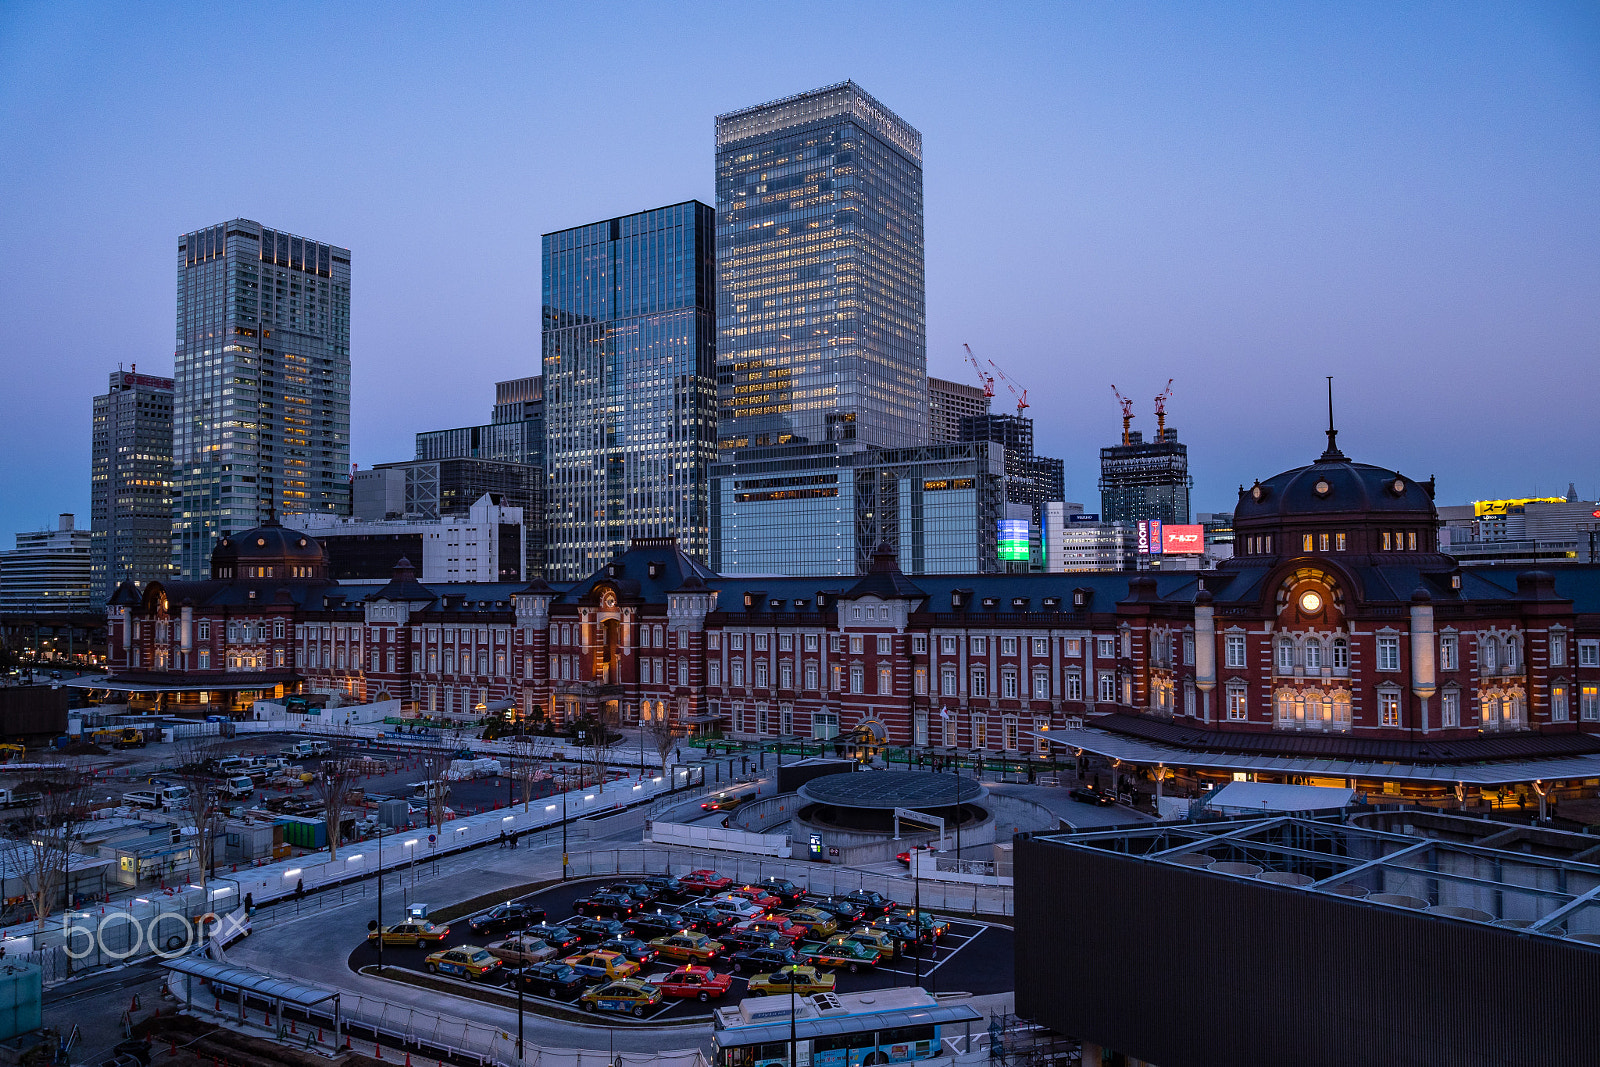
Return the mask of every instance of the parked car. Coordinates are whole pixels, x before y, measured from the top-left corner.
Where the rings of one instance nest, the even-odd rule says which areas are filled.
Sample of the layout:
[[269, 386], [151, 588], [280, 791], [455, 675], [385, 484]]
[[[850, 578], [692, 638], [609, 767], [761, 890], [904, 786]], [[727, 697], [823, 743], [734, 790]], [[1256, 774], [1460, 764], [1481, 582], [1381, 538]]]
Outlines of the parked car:
[[[753, 918], [739, 922], [728, 932], [729, 936], [736, 932], [762, 934], [774, 934], [788, 941], [792, 942], [807, 934], [809, 928], [803, 923], [784, 915], [773, 915]], [[817, 937], [826, 936], [818, 932]]]
[[743, 924], [737, 924], [734, 928], [719, 935], [716, 939], [722, 942], [727, 950], [735, 953], [759, 947], [780, 946], [787, 946], [792, 943], [775, 931], [747, 927]]
[[619, 937], [605, 940], [597, 946], [600, 950], [614, 952], [641, 965], [657, 959], [658, 952], [644, 941], [636, 937]]
[[653, 888], [640, 881], [617, 882], [604, 887], [605, 891], [629, 896], [641, 906], [653, 904], [659, 896]]
[[520, 987], [523, 992], [538, 995], [544, 995], [554, 999], [568, 999], [586, 988], [587, 984], [582, 974], [557, 959], [531, 964], [509, 974], [508, 978], [513, 987]]
[[577, 971], [590, 983], [609, 981], [631, 977], [639, 971], [639, 965], [619, 953], [601, 950], [592, 950], [566, 957], [562, 962]]
[[808, 964], [808, 958], [786, 945], [774, 945], [765, 947], [751, 948], [736, 954], [731, 958], [734, 969], [741, 973], [756, 973], [776, 970], [785, 966]]
[[863, 926], [858, 926], [850, 931], [844, 936], [851, 940], [869, 947], [878, 953], [881, 959], [894, 959], [899, 953], [899, 940], [886, 930]]
[[852, 901], [859, 904], [866, 909], [869, 915], [880, 915], [896, 908], [895, 902], [874, 891], [859, 889], [843, 895], [842, 899]]
[[815, 965], [846, 969], [853, 973], [865, 968], [876, 968], [880, 961], [880, 955], [877, 950], [843, 936], [828, 938], [825, 942], [808, 942], [799, 946], [799, 951], [804, 952]]
[[714, 936], [727, 929], [739, 921], [739, 917], [714, 907], [705, 902], [694, 902], [678, 908], [678, 914], [688, 920], [691, 927]]
[[725, 890], [733, 884], [733, 879], [720, 875], [712, 869], [702, 869], [691, 872], [681, 879], [681, 884], [688, 890], [706, 895], [712, 894]]
[[833, 992], [835, 985], [835, 976], [830, 973], [825, 973], [810, 965], [787, 965], [772, 973], [759, 974], [751, 978], [748, 983], [749, 994], [757, 996], [794, 993], [803, 995], [824, 992]]
[[787, 914], [791, 929], [795, 931], [794, 937], [803, 936], [812, 939], [822, 939], [831, 935], [838, 929], [838, 920], [829, 912], [816, 907], [808, 907], [793, 910]]
[[867, 917], [867, 908], [856, 901], [843, 897], [829, 897], [810, 902], [806, 906], [832, 915], [840, 925], [859, 923]]
[[476, 935], [490, 935], [520, 930], [545, 922], [547, 917], [546, 910], [541, 906], [516, 902], [506, 902], [468, 920], [467, 926]]
[[704, 902], [709, 906], [724, 914], [734, 917], [737, 922], [767, 914], [766, 910], [743, 897], [735, 895], [723, 894]]
[[619, 920], [595, 917], [574, 919], [567, 924], [568, 929], [577, 936], [581, 945], [593, 945], [605, 940], [628, 936], [628, 926]]
[[687, 929], [693, 928], [694, 922], [690, 917], [675, 911], [644, 912], [631, 917], [626, 924], [635, 936], [647, 941], [654, 937], [665, 936]]
[[602, 1011], [627, 1013], [641, 1017], [647, 1008], [655, 1006], [661, 1002], [663, 994], [659, 988], [636, 979], [628, 979], [608, 983], [584, 993], [580, 999], [582, 1007], [589, 1012]]
[[782, 900], [776, 895], [772, 894], [761, 888], [754, 886], [741, 886], [730, 888], [724, 895], [739, 896], [744, 898], [764, 909], [774, 909], [782, 906]]
[[598, 891], [574, 902], [573, 910], [581, 914], [595, 916], [631, 916], [638, 908], [638, 901], [626, 894], [602, 891]]
[[686, 962], [705, 963], [724, 953], [725, 947], [721, 942], [713, 939], [702, 933], [686, 932], [652, 940], [649, 945], [657, 950], [661, 958]]
[[560, 950], [546, 941], [524, 935], [518, 935], [506, 939], [492, 942], [486, 946], [489, 952], [508, 963], [519, 965], [541, 962], [556, 957]]
[[668, 996], [687, 999], [696, 999], [702, 1002], [721, 997], [728, 992], [732, 984], [732, 976], [713, 971], [704, 966], [686, 965], [664, 975], [652, 975], [647, 981]]
[[554, 925], [547, 923], [541, 923], [530, 927], [522, 932], [525, 937], [537, 938], [550, 944], [559, 950], [567, 950], [583, 944], [583, 937], [569, 925]]
[[368, 934], [367, 941], [376, 942], [381, 938], [384, 945], [402, 945], [419, 946], [431, 942], [436, 943], [442, 941], [449, 933], [449, 926], [440, 927], [425, 921], [412, 921], [385, 927], [380, 931], [374, 931]]
[[502, 964], [502, 960], [484, 948], [472, 945], [462, 945], [433, 952], [424, 960], [426, 969], [432, 973], [442, 973], [469, 980], [480, 978], [498, 969]]
[[657, 899], [671, 901], [681, 901], [687, 898], [688, 892], [682, 881], [669, 875], [647, 875], [636, 880], [656, 891]]
[[772, 877], [756, 882], [753, 887], [761, 889], [773, 896], [777, 897], [784, 906], [795, 906], [805, 894], [805, 888], [787, 879]]

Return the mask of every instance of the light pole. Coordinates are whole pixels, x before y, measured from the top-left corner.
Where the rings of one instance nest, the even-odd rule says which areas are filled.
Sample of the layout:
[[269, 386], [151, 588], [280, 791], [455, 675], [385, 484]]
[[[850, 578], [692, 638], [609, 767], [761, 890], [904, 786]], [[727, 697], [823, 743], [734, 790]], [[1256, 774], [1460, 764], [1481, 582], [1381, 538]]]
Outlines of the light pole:
[[376, 827], [377, 845], [377, 946], [379, 976], [381, 977], [383, 966], [384, 929], [382, 919], [383, 866], [382, 861], [382, 839], [384, 827], [380, 824]]
[[562, 859], [561, 880], [566, 882], [568, 875], [568, 841], [567, 818], [567, 794], [568, 790], [567, 769], [564, 765], [561, 769], [562, 777]]
[[[517, 989], [517, 1001], [518, 1023], [516, 1050], [518, 1061], [522, 1060], [524, 1053], [524, 998], [523, 983], [518, 980], [521, 976], [517, 975], [511, 978]], [[521, 966], [526, 967], [526, 961]]]
[[789, 963], [787, 974], [791, 999], [788, 1067], [796, 1067], [796, 1010], [797, 1006], [795, 988], [796, 978], [795, 965]]

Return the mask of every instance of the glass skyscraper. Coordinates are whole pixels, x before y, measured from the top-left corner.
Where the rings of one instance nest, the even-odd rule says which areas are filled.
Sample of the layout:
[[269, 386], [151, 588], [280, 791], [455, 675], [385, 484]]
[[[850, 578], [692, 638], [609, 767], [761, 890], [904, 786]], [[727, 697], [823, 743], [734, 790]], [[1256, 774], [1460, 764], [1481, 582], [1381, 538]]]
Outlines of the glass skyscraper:
[[173, 379], [136, 373], [136, 369], [111, 373], [107, 392], [93, 399], [91, 490], [91, 564], [94, 601], [104, 603], [123, 579], [141, 583], [168, 577], [171, 564], [172, 499]]
[[349, 514], [350, 251], [237, 219], [182, 235], [179, 239], [173, 433], [172, 562], [182, 579], [209, 577], [211, 549], [219, 535], [255, 527], [270, 514]]
[[873, 538], [857, 527], [877, 520], [856, 506], [851, 490], [858, 454], [865, 449], [905, 449], [930, 441], [926, 371], [923, 200], [920, 133], [850, 81], [719, 116], [716, 121], [719, 457], [715, 470], [713, 568], [731, 570], [772, 567], [777, 546], [756, 544], [786, 529], [779, 570], [793, 574], [853, 574], [865, 563], [858, 546]]
[[543, 313], [542, 341], [547, 480], [546, 575], [553, 581], [574, 581], [590, 574], [637, 537], [672, 537], [692, 557], [707, 558], [710, 536], [706, 472], [715, 452], [716, 386], [714, 211], [707, 204], [687, 202], [547, 234], [542, 243]]

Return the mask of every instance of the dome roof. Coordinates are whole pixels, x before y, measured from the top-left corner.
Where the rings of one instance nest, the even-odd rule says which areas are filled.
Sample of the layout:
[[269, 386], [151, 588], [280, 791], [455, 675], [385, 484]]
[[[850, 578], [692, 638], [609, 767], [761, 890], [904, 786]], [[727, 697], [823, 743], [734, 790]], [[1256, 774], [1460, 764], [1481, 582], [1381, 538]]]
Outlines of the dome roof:
[[1432, 480], [1421, 483], [1389, 468], [1354, 462], [1339, 454], [1325, 454], [1315, 463], [1283, 472], [1241, 490], [1234, 516], [1235, 527], [1257, 521], [1277, 521], [1300, 517], [1365, 515], [1414, 518], [1431, 522], [1436, 519]]
[[[222, 535], [212, 552], [212, 577], [246, 577], [246, 571], [238, 568], [252, 568], [251, 573], [257, 576], [282, 577], [323, 577], [325, 555], [321, 543], [304, 532], [283, 527], [274, 516], [254, 529]], [[253, 570], [272, 566], [273, 571]]]

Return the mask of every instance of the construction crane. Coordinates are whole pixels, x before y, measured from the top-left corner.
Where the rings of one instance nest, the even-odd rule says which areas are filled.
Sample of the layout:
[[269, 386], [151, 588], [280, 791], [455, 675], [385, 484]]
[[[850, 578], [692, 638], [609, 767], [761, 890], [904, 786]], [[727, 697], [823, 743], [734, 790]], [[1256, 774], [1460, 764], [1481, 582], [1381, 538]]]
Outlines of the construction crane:
[[1133, 419], [1133, 401], [1123, 396], [1113, 383], [1111, 387], [1121, 408], [1123, 426], [1122, 443], [1125, 446], [1130, 444], [1130, 426]]
[[990, 364], [1016, 399], [1017, 416], [1021, 417], [1025, 409], [1030, 406], [1027, 397], [1027, 391], [1024, 387], [1020, 389], [1016, 384], [993, 360], [988, 360]]
[[1165, 427], [1166, 402], [1171, 396], [1173, 392], [1173, 379], [1169, 378], [1165, 390], [1155, 398], [1155, 413], [1158, 425], [1157, 441], [1161, 441]]
[[982, 383], [985, 399], [991, 399], [994, 395], [994, 378], [985, 372], [968, 345], [964, 343], [963, 347], [968, 361], [977, 374]]

